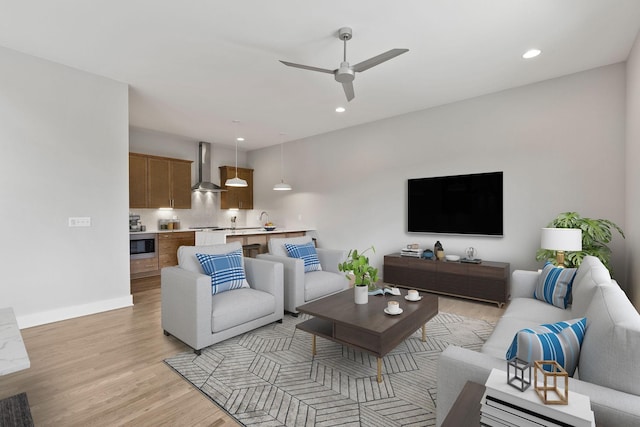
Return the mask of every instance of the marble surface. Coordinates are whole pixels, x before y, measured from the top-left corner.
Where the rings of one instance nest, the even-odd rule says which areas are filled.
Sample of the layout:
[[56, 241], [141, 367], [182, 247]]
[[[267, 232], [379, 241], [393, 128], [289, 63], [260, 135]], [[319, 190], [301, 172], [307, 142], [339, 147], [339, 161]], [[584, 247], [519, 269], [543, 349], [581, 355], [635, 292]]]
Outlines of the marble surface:
[[21, 370], [26, 369], [30, 367], [30, 361], [12, 308], [0, 308], [0, 375], [4, 375]]

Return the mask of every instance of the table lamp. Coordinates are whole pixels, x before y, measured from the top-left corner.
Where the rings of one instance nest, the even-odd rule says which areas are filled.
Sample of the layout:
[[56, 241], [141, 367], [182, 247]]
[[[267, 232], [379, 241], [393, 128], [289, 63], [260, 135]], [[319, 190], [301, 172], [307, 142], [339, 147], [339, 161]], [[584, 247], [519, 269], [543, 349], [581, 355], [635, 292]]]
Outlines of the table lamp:
[[564, 263], [565, 251], [582, 251], [582, 230], [578, 229], [560, 228], [542, 228], [541, 243], [542, 249], [552, 250], [556, 251], [556, 263], [558, 267], [564, 267]]

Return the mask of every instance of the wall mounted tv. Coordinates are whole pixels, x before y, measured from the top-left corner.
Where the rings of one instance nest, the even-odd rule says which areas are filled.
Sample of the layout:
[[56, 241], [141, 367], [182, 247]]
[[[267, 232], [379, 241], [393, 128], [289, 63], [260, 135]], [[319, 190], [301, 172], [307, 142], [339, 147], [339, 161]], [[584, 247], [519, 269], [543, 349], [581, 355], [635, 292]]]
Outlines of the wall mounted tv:
[[475, 174], [408, 179], [408, 232], [499, 236], [503, 236], [503, 172], [492, 172]]

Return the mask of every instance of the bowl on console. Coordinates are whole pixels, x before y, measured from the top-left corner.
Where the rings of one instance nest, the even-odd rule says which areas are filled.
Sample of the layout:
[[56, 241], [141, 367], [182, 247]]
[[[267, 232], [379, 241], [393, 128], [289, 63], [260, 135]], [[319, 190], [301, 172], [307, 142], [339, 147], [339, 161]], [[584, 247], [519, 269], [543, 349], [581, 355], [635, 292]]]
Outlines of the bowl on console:
[[460, 256], [456, 255], [446, 255], [445, 259], [448, 261], [452, 261], [453, 262], [458, 261], [460, 260]]

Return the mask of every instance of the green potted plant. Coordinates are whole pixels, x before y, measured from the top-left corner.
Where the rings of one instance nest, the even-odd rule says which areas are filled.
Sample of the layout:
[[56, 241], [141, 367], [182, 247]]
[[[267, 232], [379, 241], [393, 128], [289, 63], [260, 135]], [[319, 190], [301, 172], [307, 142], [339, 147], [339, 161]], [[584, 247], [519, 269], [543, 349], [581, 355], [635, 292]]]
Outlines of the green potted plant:
[[366, 304], [368, 301], [368, 291], [375, 289], [378, 278], [378, 269], [373, 267], [369, 263], [369, 258], [363, 254], [370, 249], [375, 253], [375, 248], [372, 246], [359, 253], [357, 249], [350, 250], [347, 256], [347, 260], [338, 265], [339, 271], [345, 272], [348, 279], [354, 278], [354, 285], [355, 300], [356, 304]]
[[[582, 251], [568, 252], [565, 257], [565, 267], [576, 268], [581, 264], [585, 256], [590, 255], [599, 258], [606, 268], [611, 272], [610, 261], [611, 249], [606, 245], [612, 241], [613, 236], [612, 229], [616, 230], [625, 239], [623, 230], [612, 221], [604, 219], [595, 219], [582, 217], [576, 212], [565, 212], [560, 214], [549, 223], [548, 227], [555, 228], [573, 228], [582, 230]], [[536, 256], [537, 261], [551, 261], [555, 260], [555, 254], [553, 250], [538, 249]]]

